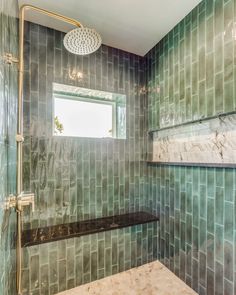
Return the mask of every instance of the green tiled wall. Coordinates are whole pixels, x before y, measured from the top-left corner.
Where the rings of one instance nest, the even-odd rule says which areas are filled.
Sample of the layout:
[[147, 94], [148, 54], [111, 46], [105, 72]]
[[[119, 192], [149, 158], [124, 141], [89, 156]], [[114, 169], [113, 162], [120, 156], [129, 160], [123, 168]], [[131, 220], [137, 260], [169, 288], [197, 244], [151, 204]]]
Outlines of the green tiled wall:
[[235, 242], [236, 233], [235, 228], [235, 218], [236, 190], [235, 183], [236, 177], [234, 169], [186, 167], [172, 166], [154, 166], [149, 168], [149, 195], [155, 199], [157, 204], [156, 209], [160, 217], [160, 260], [177, 275], [196, 291], [200, 294], [214, 295], [235, 294], [235, 264], [234, 260]]
[[16, 147], [15, 143], [16, 127], [17, 86], [17, 67], [4, 64], [2, 57], [3, 57], [5, 53], [9, 52], [16, 56], [18, 51], [18, 29], [16, 16], [17, 16], [17, 0], [4, 0], [0, 2], [0, 295], [14, 295], [16, 287], [15, 280], [15, 260], [14, 237], [16, 226], [16, 215], [12, 211], [10, 215], [4, 211], [3, 206], [4, 201], [7, 196], [15, 193], [16, 169]]
[[236, 18], [236, 5], [234, 0], [204, 0], [188, 15], [168, 34], [147, 54], [148, 70], [148, 77], [147, 81], [149, 92], [149, 130], [154, 130], [164, 127], [174, 125], [204, 117], [208, 117], [219, 113], [232, 111], [236, 110], [236, 101], [235, 97], [236, 85], [236, 44], [235, 40], [236, 30], [235, 26]]
[[[145, 196], [146, 117], [145, 113], [146, 105], [146, 96], [139, 91], [145, 84], [144, 59], [135, 55], [112, 48], [103, 45], [96, 53], [84, 57], [71, 54], [67, 52], [63, 45], [63, 33], [30, 23], [26, 28], [25, 41], [24, 129], [25, 140], [24, 147], [24, 190], [36, 192], [35, 212], [32, 216], [26, 214], [25, 226], [35, 227], [70, 222], [140, 210], [147, 207]], [[126, 139], [89, 139], [52, 136], [53, 132], [53, 103], [52, 94], [54, 82], [88, 88], [113, 92], [126, 95], [127, 121]], [[83, 79], [77, 77], [77, 72], [82, 73]]]
[[[82, 57], [68, 53], [63, 46], [63, 33], [30, 23], [26, 25], [25, 42], [24, 128], [25, 141], [24, 146], [24, 190], [36, 192], [35, 212], [31, 214], [25, 211], [25, 228], [34, 228], [119, 214], [135, 211], [147, 210], [149, 207], [146, 178], [146, 133], [147, 129], [146, 96], [141, 90], [145, 85], [145, 59], [141, 57], [110, 47], [103, 46], [94, 54]], [[54, 294], [59, 290], [64, 290], [89, 281], [156, 259], [158, 252], [157, 241], [158, 231], [157, 223], [102, 234], [23, 249], [25, 253], [24, 278], [24, 294]], [[88, 88], [113, 92], [126, 95], [127, 122], [126, 139], [91, 139], [60, 137], [53, 137], [52, 113], [52, 88], [54, 82]], [[70, 250], [75, 253], [76, 263], [71, 266]], [[69, 257], [59, 254], [64, 250], [68, 253]], [[81, 72], [84, 78], [78, 78], [77, 72]], [[100, 263], [101, 257], [105, 257], [105, 262]], [[56, 266], [56, 274], [52, 272]], [[81, 251], [80, 246], [84, 245]]]
[[30, 291], [35, 295], [44, 294], [44, 295], [55, 294], [61, 291], [105, 277], [143, 264], [157, 259], [158, 247], [158, 231], [157, 222], [153, 223], [130, 227], [124, 229], [109, 231], [97, 234], [59, 241], [57, 242], [24, 248], [23, 292], [23, 295], [28, 295]]
[[[25, 190], [36, 191], [36, 212], [31, 216], [26, 214], [25, 227], [36, 227], [151, 208], [154, 213], [160, 214], [160, 257], [165, 264], [200, 294], [228, 294], [232, 295], [236, 293], [235, 274], [235, 254], [236, 247], [235, 216], [236, 204], [235, 170], [231, 169], [169, 166], [146, 166], [145, 162], [147, 141], [146, 134], [146, 118], [148, 113], [148, 129], [153, 130], [216, 114], [235, 110], [235, 67], [235, 36], [236, 4], [234, 0], [208, 0], [201, 3], [159, 43], [146, 56], [147, 66], [148, 110], [145, 95], [141, 90], [145, 84], [145, 59], [111, 48], [104, 46], [95, 54], [82, 58], [67, 54], [62, 45], [62, 33], [32, 24], [28, 25], [26, 35], [26, 51], [24, 107], [25, 113], [24, 125], [26, 138], [24, 149], [24, 181]], [[36, 294], [41, 294], [49, 289], [52, 294], [75, 285], [154, 259], [159, 255], [156, 244], [157, 227], [153, 225], [136, 227], [104, 234], [58, 242], [25, 249], [24, 281], [25, 295], [29, 290]], [[52, 82], [68, 84], [127, 94], [127, 140], [57, 139], [51, 137], [52, 93]], [[81, 263], [75, 264], [83, 269], [77, 273], [70, 258], [70, 249]], [[138, 255], [132, 258], [131, 243], [137, 249], [144, 249]], [[104, 265], [99, 262], [99, 255], [111, 257]], [[82, 71], [84, 76], [82, 80], [76, 78], [76, 71]], [[92, 273], [93, 263], [97, 264], [96, 272]], [[64, 278], [61, 274], [66, 270], [68, 275]], [[48, 279], [44, 274], [50, 271]], [[65, 248], [68, 254], [66, 261], [65, 256]], [[143, 243], [140, 236], [145, 235]], [[88, 256], [87, 245], [90, 251]]]
[[[231, 295], [236, 294], [236, 275], [235, 262], [236, 240], [236, 189], [235, 184], [236, 178], [235, 169], [188, 167], [180, 166], [154, 165], [149, 167], [148, 175], [149, 181], [149, 197], [157, 202], [156, 210], [160, 215], [160, 256], [162, 261], [183, 280], [200, 294], [215, 295]], [[236, 17], [236, 2], [232, 0], [204, 0], [149, 52], [147, 56], [147, 71], [149, 130], [154, 130], [204, 117], [208, 117], [219, 113], [235, 111], [236, 103], [235, 93], [236, 89], [236, 29], [235, 25]]]

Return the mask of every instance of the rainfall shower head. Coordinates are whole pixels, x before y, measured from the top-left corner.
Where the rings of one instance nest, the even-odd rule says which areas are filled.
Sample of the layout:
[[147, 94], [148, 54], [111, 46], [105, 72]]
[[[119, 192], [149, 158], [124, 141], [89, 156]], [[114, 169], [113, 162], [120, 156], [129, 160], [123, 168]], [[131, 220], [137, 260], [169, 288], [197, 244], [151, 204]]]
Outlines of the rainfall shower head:
[[101, 45], [102, 40], [100, 35], [93, 29], [84, 27], [80, 27], [70, 31], [65, 35], [64, 40], [64, 45], [66, 49], [70, 52], [74, 54], [81, 55], [85, 55], [90, 54], [96, 51]]

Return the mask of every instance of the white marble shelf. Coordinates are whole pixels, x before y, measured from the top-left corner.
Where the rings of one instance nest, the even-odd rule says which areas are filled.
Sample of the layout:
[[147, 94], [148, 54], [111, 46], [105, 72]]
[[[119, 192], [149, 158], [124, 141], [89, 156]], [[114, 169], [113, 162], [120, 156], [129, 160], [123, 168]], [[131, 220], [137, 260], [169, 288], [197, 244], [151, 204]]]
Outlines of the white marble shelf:
[[178, 127], [167, 130], [163, 130], [153, 134], [152, 149], [152, 156], [148, 160], [154, 163], [164, 164], [187, 165], [187, 163], [192, 166], [197, 165], [197, 166], [214, 167], [229, 167], [233, 168], [236, 167], [236, 114], [232, 114], [225, 116], [221, 116], [211, 120], [206, 120], [200, 124], [183, 125]]

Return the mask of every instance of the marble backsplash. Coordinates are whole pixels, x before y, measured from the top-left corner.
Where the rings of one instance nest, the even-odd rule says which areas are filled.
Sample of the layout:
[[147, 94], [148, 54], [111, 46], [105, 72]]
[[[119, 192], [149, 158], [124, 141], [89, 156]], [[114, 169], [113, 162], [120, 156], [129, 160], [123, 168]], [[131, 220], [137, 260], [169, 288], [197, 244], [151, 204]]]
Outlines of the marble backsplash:
[[168, 129], [161, 130], [154, 133], [153, 140], [153, 152], [151, 161], [155, 162], [180, 163], [193, 163], [215, 165], [234, 165], [236, 162], [236, 132], [235, 128], [236, 122], [236, 114], [232, 114], [230, 115], [222, 116], [208, 120], [191, 124], [182, 125]]

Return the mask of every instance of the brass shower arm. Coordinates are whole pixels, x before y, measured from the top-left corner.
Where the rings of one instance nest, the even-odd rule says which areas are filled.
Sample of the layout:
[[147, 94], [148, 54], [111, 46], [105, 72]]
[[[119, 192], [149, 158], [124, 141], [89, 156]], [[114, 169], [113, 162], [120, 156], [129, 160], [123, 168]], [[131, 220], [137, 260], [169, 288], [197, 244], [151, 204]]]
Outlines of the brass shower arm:
[[65, 22], [78, 27], [83, 27], [81, 23], [80, 22], [76, 20], [65, 16], [54, 12], [34, 6], [34, 5], [25, 4], [20, 7], [20, 15], [25, 13], [23, 12], [28, 9], [31, 9], [44, 14], [46, 15], [54, 18]]

